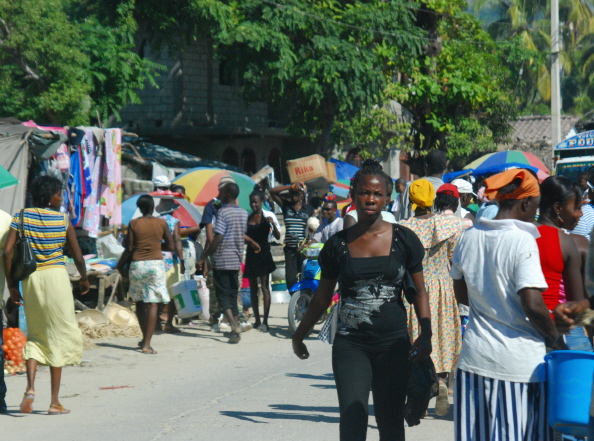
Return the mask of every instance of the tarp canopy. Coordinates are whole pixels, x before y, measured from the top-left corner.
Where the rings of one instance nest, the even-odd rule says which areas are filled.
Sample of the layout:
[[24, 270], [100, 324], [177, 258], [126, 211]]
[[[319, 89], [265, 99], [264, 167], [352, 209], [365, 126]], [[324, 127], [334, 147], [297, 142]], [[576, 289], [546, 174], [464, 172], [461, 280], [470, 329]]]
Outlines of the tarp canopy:
[[[204, 159], [177, 151], [158, 145], [145, 142], [141, 139], [128, 136], [123, 137], [122, 152], [123, 154], [137, 157], [135, 149], [142, 158], [150, 162], [155, 161], [167, 167], [171, 167], [189, 169], [199, 167], [218, 168], [241, 173], [242, 172], [239, 168], [220, 161]], [[130, 144], [134, 145], [133, 149]]]
[[24, 207], [28, 173], [29, 157], [29, 151], [37, 158], [41, 160], [48, 159], [56, 152], [60, 145], [67, 140], [67, 136], [63, 133], [55, 131], [48, 131], [33, 127], [23, 126], [19, 120], [12, 118], [0, 118], [0, 165], [12, 174], [19, 181], [18, 185], [0, 190], [0, 209], [10, 214], [14, 214]]

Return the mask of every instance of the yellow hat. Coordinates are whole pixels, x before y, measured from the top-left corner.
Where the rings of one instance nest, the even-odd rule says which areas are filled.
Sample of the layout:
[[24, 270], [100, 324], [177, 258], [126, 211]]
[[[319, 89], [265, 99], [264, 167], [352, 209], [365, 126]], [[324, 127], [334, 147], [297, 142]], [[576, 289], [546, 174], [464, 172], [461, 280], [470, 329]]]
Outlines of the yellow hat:
[[435, 191], [433, 186], [431, 182], [425, 179], [419, 179], [412, 182], [409, 188], [409, 193], [410, 199], [412, 203], [412, 210], [415, 211], [417, 207], [421, 207], [426, 208], [432, 207], [435, 197]]

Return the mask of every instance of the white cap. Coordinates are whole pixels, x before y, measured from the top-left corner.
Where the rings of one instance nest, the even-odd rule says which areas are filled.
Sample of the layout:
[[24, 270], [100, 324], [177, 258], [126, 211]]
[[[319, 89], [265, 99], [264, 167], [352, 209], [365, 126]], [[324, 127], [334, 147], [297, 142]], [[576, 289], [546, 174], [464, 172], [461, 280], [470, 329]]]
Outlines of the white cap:
[[167, 187], [171, 186], [171, 183], [168, 177], [163, 175], [160, 175], [153, 178], [153, 182], [156, 187]]
[[473, 187], [471, 183], [463, 179], [456, 179], [451, 182], [451, 183], [457, 187], [460, 194], [472, 194], [476, 196], [476, 195], [473, 190]]

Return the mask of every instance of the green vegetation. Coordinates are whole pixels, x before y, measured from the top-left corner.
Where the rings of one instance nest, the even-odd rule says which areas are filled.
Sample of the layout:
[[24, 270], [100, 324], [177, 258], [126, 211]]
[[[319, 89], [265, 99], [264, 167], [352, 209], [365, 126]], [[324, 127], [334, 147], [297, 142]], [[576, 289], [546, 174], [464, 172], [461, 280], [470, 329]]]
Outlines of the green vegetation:
[[42, 1], [26, 0], [0, 0], [0, 115], [11, 116], [26, 120], [33, 119], [40, 123], [77, 125], [90, 123], [97, 115], [105, 118], [130, 102], [139, 102], [136, 90], [144, 86], [146, 80], [154, 82], [154, 75], [159, 66], [147, 60], [141, 59], [134, 50], [133, 38], [137, 25], [131, 18], [130, 11], [123, 6], [116, 9], [117, 21], [114, 26], [106, 26], [78, 6], [78, 2], [63, 0], [46, 0]]
[[[469, 13], [464, 0], [427, 0], [423, 2], [366, 0], [47, 0], [43, 2], [0, 0], [0, 113], [47, 123], [87, 124], [98, 114], [104, 119], [129, 103], [138, 103], [137, 90], [153, 82], [161, 66], [142, 57], [144, 45], [175, 54], [197, 41], [207, 41], [214, 58], [238, 68], [240, 91], [246, 102], [264, 101], [288, 114], [290, 133], [316, 138], [323, 154], [335, 146], [363, 149], [363, 156], [394, 145], [422, 152], [435, 148], [447, 150], [454, 163], [462, 164], [471, 156], [495, 149], [495, 144], [509, 136], [509, 122], [519, 114], [546, 111], [550, 95], [548, 10], [537, 0], [476, 0], [472, 6], [477, 13], [486, 6], [499, 12], [499, 19], [486, 25]], [[564, 49], [562, 60], [565, 72], [562, 86], [565, 111], [589, 112], [594, 100], [594, 17], [585, 0], [561, 0]], [[399, 102], [407, 111], [408, 121], [399, 120], [391, 110]]]

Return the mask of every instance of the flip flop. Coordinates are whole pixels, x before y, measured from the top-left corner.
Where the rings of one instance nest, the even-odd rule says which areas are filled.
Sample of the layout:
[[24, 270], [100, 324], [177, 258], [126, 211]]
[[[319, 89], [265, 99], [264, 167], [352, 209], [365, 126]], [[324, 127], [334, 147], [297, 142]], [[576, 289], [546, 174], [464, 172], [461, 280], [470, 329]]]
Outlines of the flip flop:
[[151, 349], [147, 351], [148, 350], [141, 349], [140, 353], [145, 354], [152, 355], [157, 354], [157, 351], [154, 351], [151, 347]]
[[61, 404], [59, 405], [51, 405], [48, 411], [48, 415], [56, 415], [69, 414], [70, 410], [65, 409]]
[[20, 412], [23, 413], [30, 413], [33, 411], [32, 406], [33, 403], [35, 398], [35, 394], [30, 391], [26, 391], [24, 395], [23, 399], [20, 405]]

